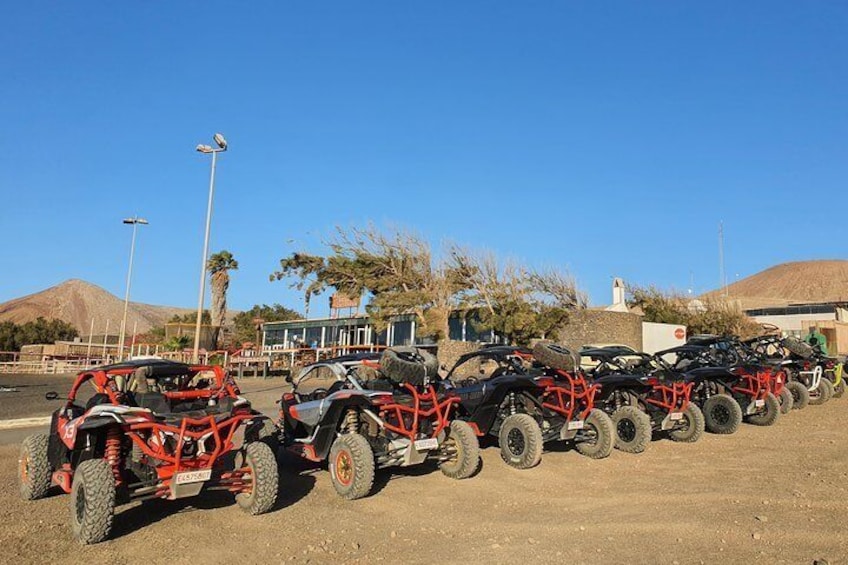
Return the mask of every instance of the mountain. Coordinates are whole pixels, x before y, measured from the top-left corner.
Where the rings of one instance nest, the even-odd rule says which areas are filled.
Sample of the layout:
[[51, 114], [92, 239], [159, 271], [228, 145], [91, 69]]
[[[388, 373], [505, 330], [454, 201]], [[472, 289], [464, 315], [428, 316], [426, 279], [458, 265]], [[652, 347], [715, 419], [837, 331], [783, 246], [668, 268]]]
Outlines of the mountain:
[[[0, 321], [11, 321], [17, 323], [25, 323], [40, 317], [48, 319], [60, 319], [74, 325], [81, 334], [88, 334], [92, 319], [95, 323], [94, 334], [103, 334], [109, 319], [109, 333], [118, 334], [123, 314], [124, 301], [96, 285], [80, 280], [72, 279], [40, 292], [11, 300], [0, 305]], [[127, 320], [127, 333], [132, 332], [134, 324], [138, 322], [137, 331], [143, 333], [156, 326], [161, 326], [176, 314], [182, 315], [194, 311], [189, 309], [144, 304], [131, 302], [129, 306]]]
[[[738, 281], [726, 287], [729, 299], [739, 302], [743, 309], [750, 309], [797, 304], [844, 302], [848, 303], [848, 260], [813, 260], [812, 261], [792, 262], [780, 264]], [[721, 290], [715, 290], [705, 294], [706, 298], [722, 296]]]

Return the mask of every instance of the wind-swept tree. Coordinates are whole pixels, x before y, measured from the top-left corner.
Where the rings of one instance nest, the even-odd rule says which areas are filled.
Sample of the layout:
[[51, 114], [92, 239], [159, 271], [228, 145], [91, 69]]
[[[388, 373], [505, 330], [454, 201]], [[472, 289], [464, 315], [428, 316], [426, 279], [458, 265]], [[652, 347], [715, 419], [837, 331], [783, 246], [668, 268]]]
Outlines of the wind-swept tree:
[[307, 305], [310, 299], [330, 287], [349, 296], [369, 295], [370, 300], [366, 308], [377, 330], [383, 329], [392, 317], [401, 314], [416, 314], [419, 334], [445, 340], [449, 335], [449, 320], [452, 313], [461, 310], [477, 312], [484, 327], [492, 329], [512, 342], [525, 343], [534, 337], [542, 337], [564, 322], [570, 312], [585, 305], [585, 297], [579, 292], [572, 278], [557, 271], [533, 271], [511, 263], [500, 265], [493, 255], [475, 255], [458, 247], [451, 247], [439, 257], [434, 256], [428, 243], [418, 236], [402, 230], [383, 232], [372, 225], [364, 229], [338, 229], [335, 237], [325, 243], [330, 252], [325, 256], [295, 253], [281, 260], [280, 269], [271, 275], [271, 280], [294, 278], [293, 287], [304, 292]]
[[224, 250], [210, 256], [207, 265], [211, 283], [211, 322], [213, 331], [212, 340], [214, 347], [217, 349], [220, 330], [224, 323], [226, 312], [226, 296], [230, 282], [229, 271], [238, 269], [238, 263], [229, 251]]
[[366, 308], [376, 329], [383, 330], [393, 316], [412, 313], [417, 315], [419, 335], [431, 336], [437, 339], [447, 339], [450, 313], [459, 306], [461, 291], [468, 289], [468, 282], [453, 266], [434, 257], [429, 244], [417, 235], [401, 230], [382, 232], [373, 225], [363, 228], [337, 228], [335, 236], [324, 242], [330, 252], [325, 256], [294, 253], [280, 261], [280, 269], [270, 275], [271, 281], [294, 277], [295, 281], [291, 286], [304, 291], [307, 308], [312, 297], [331, 287], [348, 296], [359, 297], [366, 293], [370, 295], [370, 301]]
[[463, 301], [464, 306], [477, 312], [482, 326], [493, 330], [511, 343], [526, 345], [531, 339], [546, 337], [565, 323], [572, 312], [586, 307], [587, 298], [578, 288], [572, 276], [555, 269], [542, 271], [529, 269], [511, 261], [501, 262], [491, 253], [474, 253], [455, 246], [451, 251], [451, 263], [469, 282], [470, 290], [464, 294]]

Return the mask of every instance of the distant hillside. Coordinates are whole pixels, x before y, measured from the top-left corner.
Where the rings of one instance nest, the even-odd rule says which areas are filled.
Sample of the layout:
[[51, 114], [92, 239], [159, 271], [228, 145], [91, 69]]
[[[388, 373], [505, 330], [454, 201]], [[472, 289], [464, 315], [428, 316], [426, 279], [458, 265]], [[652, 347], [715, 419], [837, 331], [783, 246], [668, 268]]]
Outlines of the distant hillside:
[[[74, 325], [81, 334], [87, 334], [90, 328], [91, 320], [95, 319], [95, 333], [103, 333], [107, 320], [109, 320], [110, 333], [118, 333], [123, 314], [123, 300], [117, 297], [100, 287], [82, 280], [72, 279], [40, 292], [11, 300], [0, 305], [0, 321], [11, 321], [17, 323], [25, 323], [40, 317], [48, 319], [60, 319]], [[131, 302], [129, 306], [127, 322], [129, 333], [137, 320], [139, 333], [145, 332], [153, 327], [162, 325], [176, 314], [182, 315], [193, 311], [189, 309], [144, 304]]]
[[[809, 303], [848, 302], [848, 260], [815, 260], [809, 261], [782, 263], [729, 285], [727, 289], [728, 297], [732, 300], [738, 300], [743, 309], [748, 309]], [[720, 289], [706, 293], [704, 297], [715, 297], [721, 294]]]

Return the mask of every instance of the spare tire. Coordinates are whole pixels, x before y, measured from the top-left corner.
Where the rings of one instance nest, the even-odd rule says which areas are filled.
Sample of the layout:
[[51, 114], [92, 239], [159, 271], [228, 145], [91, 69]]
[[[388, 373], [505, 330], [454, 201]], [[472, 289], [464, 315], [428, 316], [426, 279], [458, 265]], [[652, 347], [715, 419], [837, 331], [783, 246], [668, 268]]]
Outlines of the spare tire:
[[536, 361], [548, 367], [555, 369], [570, 372], [580, 365], [580, 356], [574, 353], [564, 346], [547, 342], [538, 342], [533, 349], [533, 356]]
[[396, 383], [406, 383], [416, 386], [420, 386], [437, 379], [439, 366], [437, 358], [425, 350], [414, 347], [395, 347], [384, 350], [380, 360], [381, 373]]
[[790, 336], [782, 339], [782, 345], [793, 354], [804, 359], [809, 359], [813, 354], [813, 348], [808, 344], [795, 337]]

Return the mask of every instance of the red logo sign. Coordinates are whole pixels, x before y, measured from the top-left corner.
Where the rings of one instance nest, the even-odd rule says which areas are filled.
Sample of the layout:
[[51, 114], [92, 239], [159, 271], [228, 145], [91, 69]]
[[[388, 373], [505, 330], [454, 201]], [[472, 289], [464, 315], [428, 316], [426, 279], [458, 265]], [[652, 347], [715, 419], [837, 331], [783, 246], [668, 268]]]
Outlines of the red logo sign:
[[675, 330], [674, 335], [675, 338], [681, 340], [685, 338], [685, 330], [681, 328], [679, 328]]

